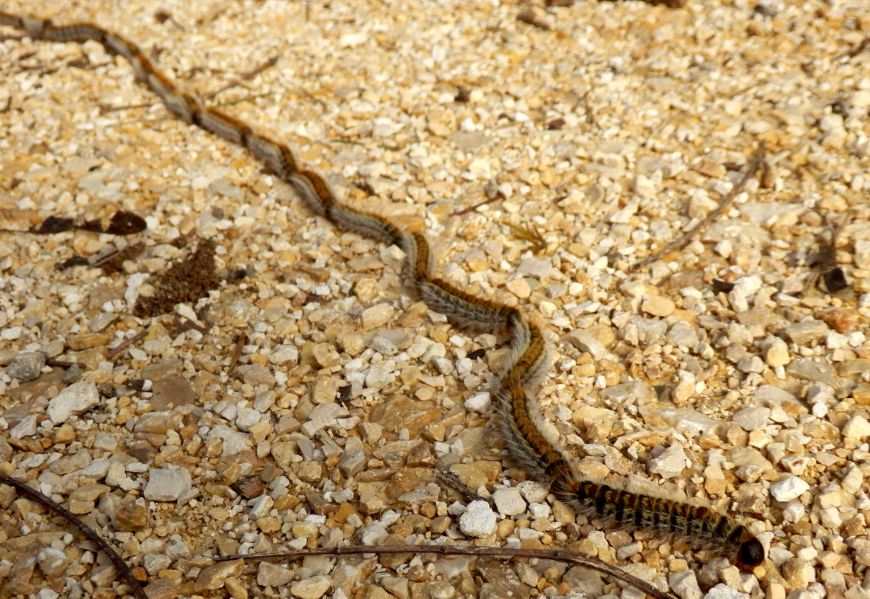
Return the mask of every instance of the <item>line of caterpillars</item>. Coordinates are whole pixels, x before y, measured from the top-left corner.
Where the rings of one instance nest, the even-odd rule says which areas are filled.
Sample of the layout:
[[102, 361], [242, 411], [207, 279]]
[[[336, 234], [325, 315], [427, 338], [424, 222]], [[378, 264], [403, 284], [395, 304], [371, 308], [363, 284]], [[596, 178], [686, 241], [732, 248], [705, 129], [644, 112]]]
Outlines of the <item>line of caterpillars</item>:
[[542, 329], [516, 308], [470, 295], [433, 275], [434, 261], [427, 240], [419, 233], [405, 233], [386, 218], [340, 204], [324, 180], [314, 172], [299, 168], [289, 147], [252, 130], [248, 125], [222, 112], [202, 106], [199, 100], [190, 94], [179, 91], [172, 81], [155, 68], [139, 47], [119, 35], [89, 23], [56, 26], [49, 20], [25, 17], [0, 12], [0, 23], [23, 31], [32, 38], [61, 42], [95, 40], [110, 52], [122, 56], [132, 65], [136, 78], [162, 99], [168, 110], [181, 119], [247, 149], [277, 177], [291, 185], [313, 213], [330, 221], [337, 227], [384, 243], [398, 245], [406, 253], [405, 272], [408, 287], [433, 310], [444, 314], [454, 322], [468, 328], [491, 332], [507, 332], [511, 340], [512, 350], [508, 368], [495, 386], [498, 420], [512, 458], [534, 478], [549, 484], [552, 494], [579, 512], [599, 517], [621, 525], [659, 529], [671, 533], [706, 539], [734, 551], [736, 566], [749, 572], [765, 560], [763, 544], [736, 520], [706, 508], [668, 499], [630, 492], [580, 478], [569, 465], [558, 448], [548, 441], [537, 422], [537, 411], [530, 400], [545, 369], [547, 351]]

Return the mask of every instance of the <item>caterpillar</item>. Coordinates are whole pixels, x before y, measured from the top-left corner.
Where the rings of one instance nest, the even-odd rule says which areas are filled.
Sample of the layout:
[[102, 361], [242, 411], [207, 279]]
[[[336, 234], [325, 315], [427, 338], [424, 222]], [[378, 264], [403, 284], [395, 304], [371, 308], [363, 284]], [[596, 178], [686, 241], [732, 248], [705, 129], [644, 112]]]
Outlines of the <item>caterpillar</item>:
[[90, 23], [57, 26], [48, 20], [0, 12], [0, 24], [24, 31], [30, 38], [60, 42], [81, 42], [92, 39], [129, 62], [137, 80], [156, 94], [171, 113], [183, 120], [245, 149], [279, 179], [290, 184], [311, 212], [343, 230], [399, 247], [405, 252], [404, 274], [408, 288], [433, 310], [442, 313], [461, 326], [493, 332], [504, 332], [512, 339], [508, 365], [495, 384], [496, 418], [505, 438], [509, 455], [533, 477], [547, 484], [555, 497], [582, 512], [612, 520], [618, 524], [656, 529], [677, 534], [708, 539], [733, 552], [735, 566], [749, 572], [766, 560], [763, 544], [745, 526], [729, 516], [699, 506], [646, 494], [634, 493], [582, 478], [569, 464], [562, 450], [544, 436], [532, 397], [546, 369], [547, 349], [543, 329], [517, 308], [473, 296], [434, 276], [434, 258], [425, 236], [406, 232], [385, 218], [340, 203], [320, 174], [299, 167], [291, 149], [223, 112], [203, 106], [198, 98], [181, 90], [151, 62], [137, 45], [117, 34]]

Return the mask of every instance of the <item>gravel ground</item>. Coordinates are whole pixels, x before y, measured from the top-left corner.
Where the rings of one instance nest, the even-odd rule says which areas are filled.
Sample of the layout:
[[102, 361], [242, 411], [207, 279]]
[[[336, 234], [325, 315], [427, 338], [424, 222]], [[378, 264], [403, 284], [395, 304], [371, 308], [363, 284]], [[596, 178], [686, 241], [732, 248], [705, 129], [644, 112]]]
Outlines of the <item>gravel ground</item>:
[[[51, 216], [106, 221], [119, 208], [144, 216], [148, 230], [127, 237], [76, 230], [49, 235], [0, 234], [0, 471], [28, 481], [85, 519], [121, 552], [154, 597], [294, 596], [299, 598], [638, 597], [638, 593], [581, 568], [552, 563], [397, 555], [379, 559], [313, 557], [290, 565], [213, 563], [214, 555], [355, 543], [423, 542], [579, 549], [613, 562], [683, 598], [859, 598], [870, 594], [870, 346], [870, 174], [870, 12], [865, 1], [692, 1], [679, 10], [635, 2], [584, 2], [546, 10], [540, 3], [331, 1], [5, 1], [0, 8], [54, 18], [58, 23], [90, 19], [148, 48], [166, 72], [244, 121], [290, 143], [302, 162], [324, 174], [347, 201], [382, 213], [437, 241], [442, 276], [473, 293], [523, 305], [546, 325], [554, 356], [538, 403], [584, 475], [672, 496], [681, 494], [745, 518], [769, 549], [769, 560], [753, 574], [742, 574], [717, 552], [656, 534], [615, 530], [573, 513], [505, 462], [488, 418], [486, 386], [505, 358], [499, 338], [462, 332], [403, 293], [397, 268], [403, 256], [308, 216], [294, 195], [239, 149], [173, 118], [132, 76], [129, 65], [92, 44], [0, 40], [0, 227], [25, 230]], [[108, 562], [55, 517], [0, 485], [0, 582], [6, 593], [40, 597], [114, 596], [115, 576]], [[763, 142], [765, 163], [730, 206], [685, 247], [640, 270], [631, 267], [702, 220], [734, 186]], [[469, 503], [434, 481], [437, 468], [452, 470], [465, 485], [494, 503]], [[174, 307], [153, 297], [180, 284], [199, 290]], [[119, 249], [113, 268], [99, 267], [99, 258]], [[88, 264], [56, 268], [76, 255]]]

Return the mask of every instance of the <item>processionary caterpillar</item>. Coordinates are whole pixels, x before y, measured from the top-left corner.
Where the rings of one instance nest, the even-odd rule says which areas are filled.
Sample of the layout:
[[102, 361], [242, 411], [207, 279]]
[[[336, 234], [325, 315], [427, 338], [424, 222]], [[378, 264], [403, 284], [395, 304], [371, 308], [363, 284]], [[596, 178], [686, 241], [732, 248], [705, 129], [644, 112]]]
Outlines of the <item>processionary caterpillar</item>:
[[546, 363], [546, 345], [542, 329], [517, 308], [473, 296], [434, 276], [432, 254], [423, 235], [404, 232], [387, 219], [339, 203], [324, 180], [314, 172], [300, 169], [289, 147], [252, 130], [249, 126], [222, 112], [202, 106], [199, 99], [182, 91], [153, 65], [139, 47], [119, 35], [89, 23], [56, 26], [51, 21], [0, 12], [0, 24], [22, 30], [32, 38], [61, 42], [95, 40], [130, 63], [137, 79], [158, 95], [168, 110], [180, 118], [235, 144], [243, 146], [278, 178], [291, 185], [312, 212], [328, 220], [341, 230], [350, 231], [381, 242], [399, 246], [406, 254], [404, 271], [408, 286], [432, 309], [465, 326], [492, 332], [504, 331], [511, 337], [512, 351], [508, 367], [494, 387], [498, 402], [498, 417], [510, 454], [532, 477], [547, 483], [555, 496], [580, 511], [611, 519], [620, 524], [652, 528], [678, 534], [710, 539], [734, 551], [736, 566], [748, 572], [765, 561], [765, 553], [762, 543], [736, 520], [706, 508], [664, 498], [620, 490], [582, 478], [572, 469], [559, 449], [547, 440], [537, 422], [537, 411], [532, 404], [531, 398]]

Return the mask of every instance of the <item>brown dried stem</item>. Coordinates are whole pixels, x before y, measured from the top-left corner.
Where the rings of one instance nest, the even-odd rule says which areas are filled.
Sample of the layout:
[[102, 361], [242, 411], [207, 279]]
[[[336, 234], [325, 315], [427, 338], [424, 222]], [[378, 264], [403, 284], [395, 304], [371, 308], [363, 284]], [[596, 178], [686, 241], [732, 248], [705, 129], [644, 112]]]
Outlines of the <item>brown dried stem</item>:
[[684, 248], [697, 235], [705, 230], [730, 207], [738, 194], [742, 192], [749, 180], [758, 173], [764, 163], [766, 153], [764, 144], [761, 143], [746, 168], [741, 178], [734, 186], [721, 200], [717, 206], [692, 228], [679, 237], [662, 248], [631, 266], [629, 271], [636, 271], [658, 260], [663, 256], [677, 250]]
[[117, 552], [92, 529], [88, 527], [85, 523], [70, 511], [53, 501], [52, 499], [22, 482], [10, 476], [0, 474], [0, 483], [14, 487], [19, 494], [42, 505], [63, 517], [77, 528], [86, 537], [108, 556], [121, 577], [132, 590], [132, 594], [138, 599], [147, 599], [145, 592], [133, 575], [131, 570]]
[[348, 545], [338, 547], [309, 549], [294, 551], [221, 556], [215, 561], [227, 561], [239, 559], [250, 561], [277, 560], [287, 560], [314, 555], [330, 555], [335, 556], [369, 554], [422, 554], [485, 556], [501, 559], [532, 558], [567, 562], [593, 569], [616, 578], [657, 599], [673, 599], [674, 595], [659, 590], [649, 583], [626, 572], [618, 567], [585, 553], [558, 549], [540, 549], [439, 545], [397, 545], [375, 547], [358, 545]]

